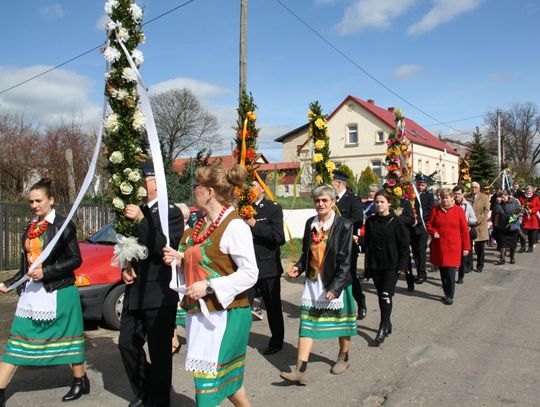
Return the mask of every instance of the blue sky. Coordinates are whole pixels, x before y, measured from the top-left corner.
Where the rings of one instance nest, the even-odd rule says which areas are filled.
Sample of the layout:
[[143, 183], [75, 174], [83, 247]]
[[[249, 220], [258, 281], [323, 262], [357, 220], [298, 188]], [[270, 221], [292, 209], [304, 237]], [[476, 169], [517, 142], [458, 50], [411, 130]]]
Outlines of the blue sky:
[[[507, 109], [515, 102], [532, 102], [540, 106], [540, 58], [536, 43], [540, 37], [540, 1], [529, 0], [248, 0], [248, 86], [259, 108], [257, 122], [261, 130], [260, 149], [273, 161], [281, 158], [280, 144], [271, 142], [274, 138], [305, 123], [308, 103], [319, 100], [325, 112], [330, 112], [349, 94], [365, 99], [374, 99], [378, 106], [398, 106], [410, 117], [434, 133], [464, 138], [475, 127], [484, 125], [483, 117], [451, 123], [452, 129], [441, 125], [412, 107], [372, 80], [312, 32], [279, 3], [284, 4], [339, 50], [393, 91], [425, 112], [443, 122], [482, 115], [497, 108]], [[155, 92], [176, 87], [190, 87], [205, 106], [219, 118], [222, 149], [214, 153], [227, 153], [233, 133], [230, 129], [234, 122], [238, 93], [238, 51], [240, 0], [196, 0], [144, 28], [147, 40], [141, 48], [146, 59], [140, 70], [148, 87]], [[3, 23], [0, 27], [0, 91], [100, 44], [106, 38], [102, 29], [104, 0], [73, 1], [23, 0], [2, 4]], [[98, 123], [102, 102], [104, 63], [101, 53], [94, 51], [40, 78], [0, 95], [0, 112], [24, 112], [25, 117], [44, 126], [76, 116], [90, 126]], [[145, 0], [137, 3], [145, 8], [144, 21], [182, 4], [186, 0]]]

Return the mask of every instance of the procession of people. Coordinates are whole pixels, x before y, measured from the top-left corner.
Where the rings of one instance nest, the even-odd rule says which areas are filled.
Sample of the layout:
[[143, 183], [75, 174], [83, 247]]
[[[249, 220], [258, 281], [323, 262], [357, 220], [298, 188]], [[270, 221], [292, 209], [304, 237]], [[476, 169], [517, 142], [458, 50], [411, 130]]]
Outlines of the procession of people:
[[[285, 242], [283, 211], [280, 205], [265, 196], [263, 177], [254, 181], [256, 215], [242, 220], [235, 208], [235, 189], [245, 184], [247, 170], [238, 164], [227, 170], [217, 165], [197, 168], [193, 189], [194, 203], [204, 216], [190, 229], [184, 224], [190, 212], [169, 203], [169, 245], [160, 223], [156, 177], [152, 163], [141, 165], [147, 194], [143, 205], [126, 205], [125, 216], [136, 223], [136, 236], [148, 250], [148, 256], [119, 271], [126, 286], [118, 345], [125, 372], [132, 389], [130, 407], [170, 406], [173, 356], [180, 347], [176, 341], [176, 324], [185, 325], [187, 348], [185, 368], [193, 374], [197, 406], [219, 406], [226, 398], [236, 406], [251, 406], [244, 382], [246, 355], [252, 321], [251, 308], [256, 288], [262, 295], [271, 335], [262, 353], [268, 357], [284, 349], [285, 333], [281, 296], [282, 261], [280, 248]], [[333, 185], [319, 185], [311, 194], [316, 215], [306, 220], [302, 241], [302, 252], [297, 262], [284, 271], [291, 280], [305, 274], [302, 294], [298, 301], [299, 323], [297, 354], [291, 369], [280, 373], [282, 380], [299, 385], [309, 384], [308, 363], [316, 340], [337, 338], [336, 358], [330, 369], [331, 375], [346, 373], [351, 363], [351, 338], [358, 333], [358, 320], [366, 316], [366, 299], [357, 271], [357, 262], [360, 251], [365, 252], [364, 277], [374, 281], [380, 313], [380, 324], [372, 343], [379, 347], [393, 331], [391, 318], [396, 285], [402, 272], [410, 292], [427, 279], [427, 243], [431, 264], [439, 269], [443, 292], [442, 302], [450, 306], [456, 299], [456, 283], [464, 283], [464, 274], [473, 270], [473, 249], [477, 256], [476, 271], [483, 272], [490, 211], [500, 256], [496, 264], [504, 264], [509, 254], [511, 263], [515, 263], [518, 238], [521, 232], [531, 253], [536, 243], [540, 202], [532, 186], [528, 186], [523, 195], [514, 198], [508, 189], [496, 194], [492, 207], [478, 182], [472, 182], [471, 195], [466, 197], [464, 186], [440, 189], [436, 196], [428, 190], [428, 178], [420, 174], [416, 178], [419, 195], [414, 204], [401, 198], [398, 212], [391, 208], [395, 198], [383, 189], [376, 191], [373, 185], [364, 203], [347, 188], [347, 175], [335, 170]], [[26, 275], [0, 368], [0, 407], [5, 407], [5, 390], [18, 366], [72, 365], [73, 382], [61, 401], [70, 402], [90, 393], [90, 382], [85, 372], [84, 336], [80, 303], [73, 272], [82, 262], [73, 223], [69, 222], [47, 259], [37, 267], [32, 265], [59, 231], [65, 219], [54, 211], [54, 195], [50, 180], [43, 179], [31, 187], [28, 199], [34, 216], [22, 233], [21, 247], [22, 253], [21, 268], [15, 276], [0, 285], [0, 293]], [[186, 290], [178, 292], [170, 288], [170, 283], [179, 274]], [[413, 263], [417, 274], [415, 279], [412, 273]]]

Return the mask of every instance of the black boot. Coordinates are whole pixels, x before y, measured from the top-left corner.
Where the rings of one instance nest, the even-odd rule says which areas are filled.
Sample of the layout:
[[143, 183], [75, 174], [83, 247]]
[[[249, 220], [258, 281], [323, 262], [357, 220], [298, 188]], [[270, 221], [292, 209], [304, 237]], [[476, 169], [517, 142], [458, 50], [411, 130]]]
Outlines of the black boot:
[[378, 345], [383, 343], [387, 335], [387, 329], [383, 326], [382, 322], [375, 338], [375, 343]]
[[511, 264], [515, 264], [515, 253], [516, 249], [515, 248], [511, 248], [513, 249], [510, 249], [510, 262]]
[[407, 271], [405, 276], [406, 278], [407, 285], [407, 289], [409, 292], [413, 292], [415, 288], [415, 278], [412, 272]]
[[63, 402], [73, 401], [78, 399], [84, 394], [88, 394], [90, 391], [90, 383], [88, 378], [86, 374], [81, 378], [74, 378], [71, 387], [69, 391], [62, 399]]
[[5, 407], [5, 389], [0, 389], [0, 407]]
[[379, 344], [383, 343], [385, 338], [388, 336], [388, 332], [391, 325], [390, 319], [392, 307], [392, 298], [384, 291], [379, 299], [379, 304], [381, 315], [381, 320], [378, 332], [375, 339], [375, 343]]

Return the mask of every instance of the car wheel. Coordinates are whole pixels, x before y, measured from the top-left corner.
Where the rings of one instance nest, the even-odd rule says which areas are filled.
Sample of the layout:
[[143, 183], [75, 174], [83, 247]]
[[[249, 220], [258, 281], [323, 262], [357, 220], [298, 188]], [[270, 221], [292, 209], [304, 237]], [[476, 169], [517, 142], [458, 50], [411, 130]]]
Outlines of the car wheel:
[[123, 305], [124, 293], [125, 289], [125, 285], [120, 285], [113, 288], [107, 295], [104, 301], [103, 306], [103, 318], [106, 324], [110, 329], [119, 330], [120, 328], [120, 322]]

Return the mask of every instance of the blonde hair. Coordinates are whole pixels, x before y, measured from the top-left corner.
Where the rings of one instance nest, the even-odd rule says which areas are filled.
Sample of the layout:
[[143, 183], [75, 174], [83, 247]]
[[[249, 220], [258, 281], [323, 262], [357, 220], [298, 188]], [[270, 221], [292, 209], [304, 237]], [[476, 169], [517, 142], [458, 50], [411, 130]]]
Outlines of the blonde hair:
[[454, 197], [454, 192], [452, 189], [448, 188], [442, 188], [437, 191], [437, 195], [440, 197]]
[[236, 200], [236, 196], [234, 192], [235, 187], [242, 188], [244, 185], [247, 175], [247, 171], [243, 167], [236, 163], [231, 169], [227, 170], [220, 166], [211, 165], [211, 166], [199, 167], [196, 171], [195, 177], [197, 184], [212, 188], [216, 195], [216, 199], [222, 204], [234, 204]]

